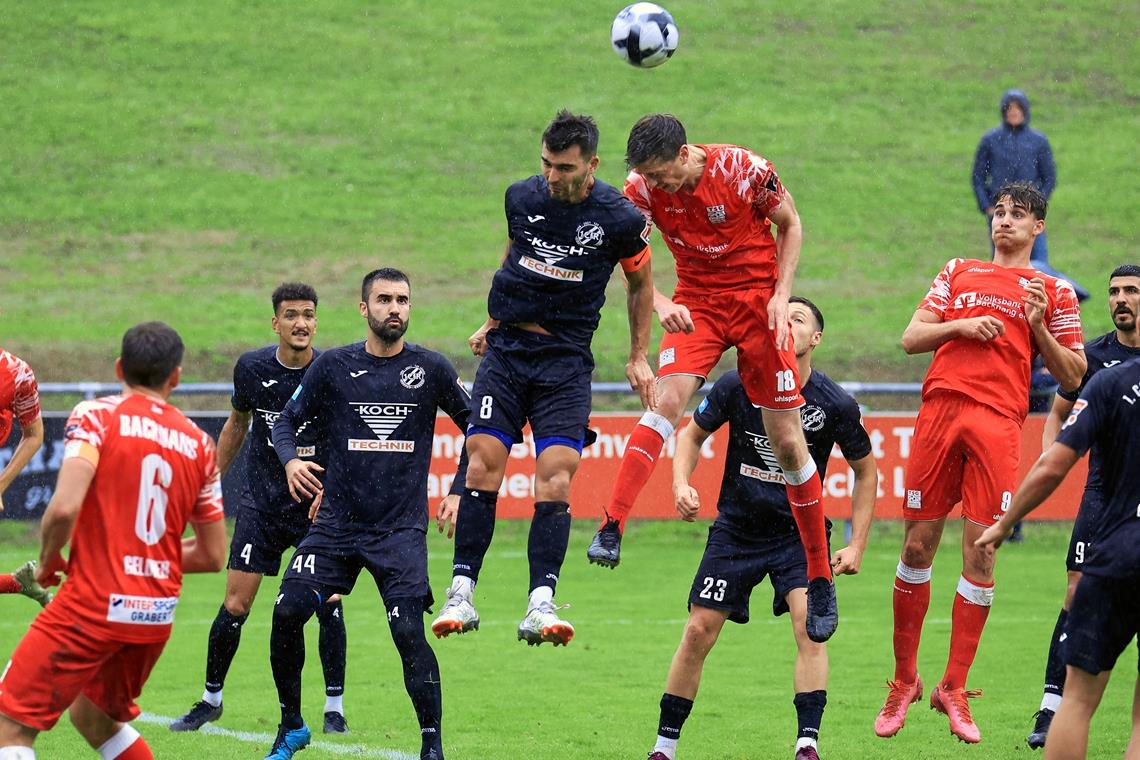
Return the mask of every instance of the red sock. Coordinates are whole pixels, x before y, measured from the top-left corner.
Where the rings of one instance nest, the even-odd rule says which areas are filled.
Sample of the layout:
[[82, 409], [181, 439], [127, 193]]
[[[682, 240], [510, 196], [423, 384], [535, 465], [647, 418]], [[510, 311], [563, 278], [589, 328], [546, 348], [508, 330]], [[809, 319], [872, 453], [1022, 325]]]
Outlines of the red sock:
[[[917, 655], [923, 621], [929, 606], [930, 596], [930, 568], [919, 569], [907, 567], [900, 562], [896, 573], [893, 596], [894, 632], [895, 680], [905, 683], [914, 683], [917, 677]], [[911, 581], [904, 580], [902, 576], [910, 577]]]
[[969, 579], [963, 575], [960, 579], [957, 592], [954, 598], [952, 616], [952, 626], [948, 664], [942, 682], [943, 688], [948, 690], [965, 688], [967, 676], [976, 654], [982, 632], [990, 610], [993, 592], [993, 583], [980, 583]]
[[822, 488], [818, 472], [814, 472], [804, 483], [798, 485], [786, 484], [786, 490], [791, 508], [807, 558], [807, 572], [809, 580], [821, 577], [832, 579], [825, 520], [822, 503]]
[[154, 755], [143, 737], [139, 736], [130, 746], [116, 757], [115, 760], [154, 760]]
[[0, 594], [4, 594], [19, 593], [22, 589], [21, 584], [16, 580], [12, 574], [0, 574]]
[[648, 481], [656, 465], [666, 439], [656, 428], [638, 423], [629, 438], [612, 491], [607, 511], [608, 519], [618, 520], [620, 529], [624, 531], [624, 525], [638, 495]]

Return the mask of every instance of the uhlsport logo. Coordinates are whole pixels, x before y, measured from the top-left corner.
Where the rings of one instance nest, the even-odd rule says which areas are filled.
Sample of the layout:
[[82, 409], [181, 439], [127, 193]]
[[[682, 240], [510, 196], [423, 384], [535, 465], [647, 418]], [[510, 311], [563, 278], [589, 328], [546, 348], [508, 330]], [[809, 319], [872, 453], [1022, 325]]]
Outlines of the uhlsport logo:
[[415, 441], [393, 440], [389, 437], [416, 408], [417, 404], [393, 402], [350, 402], [360, 417], [375, 435], [376, 439], [348, 439], [347, 446], [349, 451], [410, 453], [414, 451]]
[[419, 388], [423, 386], [426, 378], [426, 373], [423, 367], [419, 365], [411, 365], [400, 371], [399, 380], [403, 387], [411, 390]]
[[592, 221], [587, 221], [580, 224], [577, 229], [575, 238], [577, 243], [582, 246], [587, 246], [596, 247], [601, 245], [604, 238], [604, 230], [600, 225]]

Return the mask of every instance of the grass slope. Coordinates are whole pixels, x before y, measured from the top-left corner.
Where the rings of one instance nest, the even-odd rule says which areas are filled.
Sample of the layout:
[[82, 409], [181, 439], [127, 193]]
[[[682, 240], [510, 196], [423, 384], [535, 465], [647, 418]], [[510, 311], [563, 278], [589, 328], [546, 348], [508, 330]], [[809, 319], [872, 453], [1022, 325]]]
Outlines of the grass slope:
[[[524, 611], [526, 578], [525, 523], [500, 524], [477, 598], [484, 626], [477, 633], [433, 643], [441, 664], [445, 710], [444, 737], [449, 760], [512, 760], [553, 755], [575, 760], [643, 757], [652, 744], [665, 674], [682, 631], [688, 589], [703, 546], [705, 526], [674, 523], [632, 524], [620, 568], [610, 573], [586, 564], [584, 554], [593, 526], [581, 524], [574, 531], [558, 594], [579, 634], [567, 648], [529, 648], [516, 641], [514, 628]], [[913, 706], [906, 728], [892, 741], [877, 740], [871, 729], [891, 672], [891, 586], [901, 533], [896, 523], [876, 526], [860, 575], [840, 579], [841, 627], [830, 645], [831, 673], [820, 748], [824, 757], [941, 759], [980, 753], [994, 759], [1035, 757], [1023, 743], [1039, 700], [1045, 651], [1064, 589], [1063, 557], [1068, 526], [1028, 526], [1026, 542], [1000, 550], [997, 595], [969, 684], [986, 692], [972, 707], [984, 735], [980, 748], [968, 751], [948, 734], [945, 718], [928, 710], [925, 701]], [[791, 684], [794, 645], [787, 619], [769, 616], [770, 587], [764, 583], [752, 596], [753, 621], [746, 626], [728, 625], [708, 661], [695, 709], [681, 737], [682, 760], [790, 759], [796, 734]], [[309, 748], [304, 758], [334, 757], [357, 749], [369, 757], [401, 757], [418, 751], [418, 732], [373, 583], [364, 576], [345, 604], [348, 635], [346, 709], [352, 732], [348, 737], [316, 738], [335, 748]], [[223, 594], [221, 575], [188, 578], [173, 636], [139, 703], [153, 715], [178, 716], [200, 695], [208, 630]], [[268, 632], [275, 581], [268, 580], [260, 593], [225, 688], [225, 714], [218, 725], [229, 731], [272, 735], [279, 716], [268, 663]], [[956, 531], [948, 531], [943, 557], [936, 566], [919, 664], [928, 684], [940, 677], [948, 647], [950, 602], [958, 576]], [[1092, 757], [1120, 757], [1127, 742], [1133, 677], [1132, 655], [1126, 652], [1092, 727]], [[171, 734], [159, 725], [138, 724], [159, 757], [176, 760], [212, 756], [260, 757], [268, 745], [231, 736]], [[0, 650], [9, 653], [36, 610], [27, 599], [0, 598], [7, 614], [0, 624]], [[323, 701], [314, 623], [310, 625], [304, 706], [307, 719], [319, 726]], [[84, 757], [83, 744], [66, 720], [37, 746], [43, 757]], [[4, 522], [0, 567], [14, 566], [35, 551], [26, 531]], [[436, 594], [441, 597], [449, 574], [450, 544], [433, 535], [431, 566]]]
[[[4, 283], [0, 339], [50, 380], [110, 379], [110, 357], [124, 328], [142, 318], [164, 318], [188, 338], [188, 379], [226, 379], [239, 351], [269, 341], [267, 293], [286, 277], [312, 281], [322, 294], [322, 345], [354, 340], [361, 332], [354, 293], [361, 274], [376, 265], [397, 265], [413, 274], [416, 297], [414, 338], [473, 366], [463, 339], [482, 321], [485, 292], [503, 245], [502, 194], [507, 183], [537, 171], [540, 130], [558, 107], [594, 113], [602, 127], [601, 178], [620, 183], [625, 134], [642, 113], [669, 109], [684, 118], [694, 141], [731, 141], [754, 147], [773, 161], [797, 199], [807, 234], [797, 290], [818, 300], [827, 315], [831, 344], [848, 349], [824, 354], [834, 375], [856, 379], [916, 379], [926, 363], [905, 360], [894, 344], [934, 273], [951, 255], [986, 256], [985, 234], [969, 189], [969, 169], [978, 136], [997, 122], [997, 98], [1007, 86], [1023, 86], [1033, 101], [1033, 122], [1052, 139], [1061, 175], [1049, 220], [1053, 263], [1099, 291], [1110, 266], [1134, 258], [1140, 187], [1123, 179], [1137, 159], [1136, 29], [1140, 5], [1068, 0], [1048, 6], [1019, 2], [997, 9], [977, 3], [842, 2], [759, 6], [746, 0], [670, 1], [683, 35], [679, 53], [665, 66], [649, 72], [624, 66], [606, 47], [614, 3], [587, 0], [574, 6], [395, 2], [243, 2], [107, 4], [89, 1], [47, 5], [11, 4], [0, 31], [5, 62], [0, 71], [0, 278]], [[598, 339], [599, 379], [620, 380], [628, 341], [620, 285], [614, 285]], [[1090, 303], [1085, 319], [1090, 335], [1110, 327], [1101, 300]], [[663, 290], [671, 287], [671, 259], [659, 241], [655, 264]]]

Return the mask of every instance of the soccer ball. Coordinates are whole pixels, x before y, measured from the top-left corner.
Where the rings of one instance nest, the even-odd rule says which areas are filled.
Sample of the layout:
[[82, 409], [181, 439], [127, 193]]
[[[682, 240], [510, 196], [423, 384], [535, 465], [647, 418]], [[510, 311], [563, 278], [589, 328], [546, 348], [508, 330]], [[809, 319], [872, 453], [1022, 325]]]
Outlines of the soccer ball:
[[660, 6], [650, 2], [638, 2], [628, 6], [618, 13], [614, 20], [611, 31], [611, 40], [614, 51], [631, 65], [643, 68], [655, 67], [663, 63], [673, 55], [679, 42], [679, 33], [671, 14]]

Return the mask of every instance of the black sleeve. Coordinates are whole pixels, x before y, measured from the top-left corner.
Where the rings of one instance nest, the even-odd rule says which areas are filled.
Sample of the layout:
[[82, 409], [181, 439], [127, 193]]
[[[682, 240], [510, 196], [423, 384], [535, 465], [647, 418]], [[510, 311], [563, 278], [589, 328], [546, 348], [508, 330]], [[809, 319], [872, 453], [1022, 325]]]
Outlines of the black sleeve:
[[327, 378], [325, 367], [327, 354], [321, 354], [306, 373], [302, 381], [272, 427], [271, 434], [274, 449], [282, 465], [297, 457], [297, 432], [305, 420], [318, 417], [326, 394]]
[[[461, 432], [465, 433], [470, 411], [470, 395], [463, 385], [454, 367], [444, 359], [441, 363], [444, 377], [444, 387], [439, 402], [439, 406], [452, 420]], [[465, 480], [468, 463], [467, 451], [464, 445], [461, 453], [456, 475], [449, 493], [457, 495], [462, 493], [465, 485]]]
[[254, 409], [255, 404], [250, 391], [250, 384], [253, 380], [251, 374], [240, 357], [233, 370], [233, 393], [231, 399], [231, 407], [240, 412], [247, 413]]
[[1058, 387], [1057, 394], [1058, 396], [1070, 402], [1075, 402], [1089, 382], [1094, 373], [1093, 368], [1093, 363], [1089, 357], [1088, 367], [1079, 387], [1071, 391], [1067, 391]]
[[1101, 428], [1112, 415], [1109, 393], [1111, 386], [1109, 379], [1110, 373], [1098, 373], [1089, 382], [1084, 390], [1074, 404], [1072, 411], [1059, 432], [1056, 441], [1065, 445], [1082, 455], [1092, 446]]
[[849, 397], [837, 407], [837, 413], [838, 420], [835, 432], [836, 441], [845, 459], [849, 461], [855, 461], [863, 458], [872, 453], [872, 445], [868, 434], [861, 422], [861, 413], [857, 402]]
[[728, 421], [731, 402], [731, 387], [723, 377], [714, 384], [710, 392], [693, 413], [693, 421], [706, 432], [714, 432]]

